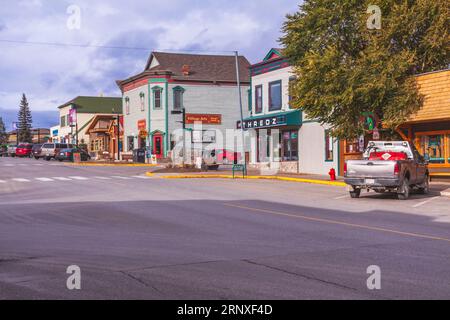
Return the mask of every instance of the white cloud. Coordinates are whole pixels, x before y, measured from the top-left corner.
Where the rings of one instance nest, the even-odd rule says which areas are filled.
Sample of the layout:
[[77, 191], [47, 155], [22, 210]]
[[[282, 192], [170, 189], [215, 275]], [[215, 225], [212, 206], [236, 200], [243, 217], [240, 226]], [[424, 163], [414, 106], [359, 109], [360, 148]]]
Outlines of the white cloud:
[[[179, 50], [188, 49], [217, 51], [238, 50], [254, 62], [263, 57], [269, 47], [276, 45], [284, 15], [297, 9], [297, 0], [274, 1], [268, 0], [227, 1], [223, 0], [205, 1], [184, 0], [158, 1], [94, 1], [90, 0], [46, 1], [28, 1], [12, 2], [6, 7], [1, 7], [0, 30], [0, 39], [40, 42], [104, 45]], [[78, 95], [98, 95], [101, 91], [106, 95], [120, 95], [115, 80], [124, 78], [142, 70], [150, 52], [144, 51], [16, 44], [0, 42], [0, 86], [2, 90], [0, 97], [0, 108], [16, 108], [23, 92], [27, 93], [32, 108], [36, 110], [53, 110], [60, 104]], [[69, 30], [66, 25], [68, 15], [66, 11], [68, 6], [74, 4], [81, 7], [81, 30]]]

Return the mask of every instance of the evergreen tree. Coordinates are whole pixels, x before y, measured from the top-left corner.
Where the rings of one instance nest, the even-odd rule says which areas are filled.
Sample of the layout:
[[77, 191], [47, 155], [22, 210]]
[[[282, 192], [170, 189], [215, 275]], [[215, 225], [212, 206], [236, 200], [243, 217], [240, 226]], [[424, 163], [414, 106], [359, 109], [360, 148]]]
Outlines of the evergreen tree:
[[30, 111], [28, 102], [26, 97], [23, 93], [22, 99], [20, 103], [20, 106], [18, 116], [18, 122], [17, 126], [18, 134], [18, 143], [21, 142], [26, 142], [31, 143], [32, 141], [31, 131], [32, 125], [32, 120], [31, 111]]
[[[448, 0], [305, 0], [299, 11], [292, 15], [288, 15], [283, 27], [284, 34], [281, 40], [285, 47], [285, 54], [290, 60], [297, 77], [291, 88], [294, 106], [302, 109], [309, 117], [331, 125], [334, 136], [342, 138], [353, 138], [365, 132], [361, 117], [365, 112], [375, 113], [380, 119], [384, 127], [394, 130], [420, 108], [423, 100], [418, 92], [414, 74], [444, 69], [448, 67], [450, 59], [448, 22], [449, 10]], [[367, 13], [369, 5], [377, 5], [381, 10], [381, 29], [370, 29], [367, 25], [371, 13]]]
[[3, 120], [1, 116], [0, 118], [0, 146], [8, 143], [8, 134], [7, 134], [5, 125]]

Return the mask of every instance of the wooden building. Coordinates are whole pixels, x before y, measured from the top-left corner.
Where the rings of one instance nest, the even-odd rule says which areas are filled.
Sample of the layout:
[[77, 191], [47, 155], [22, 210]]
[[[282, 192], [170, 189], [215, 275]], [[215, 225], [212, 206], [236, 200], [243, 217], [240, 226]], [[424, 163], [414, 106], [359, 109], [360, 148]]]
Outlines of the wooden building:
[[89, 141], [88, 150], [91, 156], [97, 159], [109, 159], [113, 160], [118, 158], [117, 149], [121, 150], [123, 135], [123, 116], [119, 117], [120, 128], [119, 135], [118, 133], [117, 122], [118, 116], [110, 115], [96, 115], [86, 131], [89, 136]]
[[450, 69], [418, 75], [417, 80], [419, 91], [424, 96], [424, 102], [422, 108], [397, 130], [403, 138], [413, 142], [418, 150], [429, 162], [429, 166], [432, 172], [450, 172]]

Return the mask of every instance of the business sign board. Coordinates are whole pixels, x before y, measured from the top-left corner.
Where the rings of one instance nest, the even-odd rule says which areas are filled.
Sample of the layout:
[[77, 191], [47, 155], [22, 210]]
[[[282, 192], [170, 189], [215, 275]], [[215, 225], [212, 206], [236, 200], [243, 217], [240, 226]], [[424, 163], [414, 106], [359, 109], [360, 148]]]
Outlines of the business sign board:
[[[244, 120], [244, 129], [253, 129], [266, 128], [280, 126], [285, 125], [287, 124], [287, 120], [286, 115], [279, 115], [277, 116], [268, 117], [260, 118], [256, 119]], [[237, 126], [238, 129], [241, 129], [241, 121], [238, 121]]]
[[197, 122], [202, 122], [200, 123], [205, 124], [220, 125], [222, 122], [222, 115], [220, 114], [192, 114], [186, 113], [185, 118], [185, 123], [188, 124], [193, 124]]
[[138, 120], [137, 124], [138, 130], [142, 130], [146, 129], [146, 120], [144, 119], [142, 120]]

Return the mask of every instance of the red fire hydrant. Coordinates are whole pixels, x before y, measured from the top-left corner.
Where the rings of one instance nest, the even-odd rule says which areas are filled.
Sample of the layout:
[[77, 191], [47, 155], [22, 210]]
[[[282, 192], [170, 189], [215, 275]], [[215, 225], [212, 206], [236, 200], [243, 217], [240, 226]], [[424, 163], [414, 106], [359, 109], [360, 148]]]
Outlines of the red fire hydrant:
[[336, 172], [334, 168], [331, 168], [328, 174], [329, 174], [330, 178], [331, 181], [335, 181], [336, 179]]

